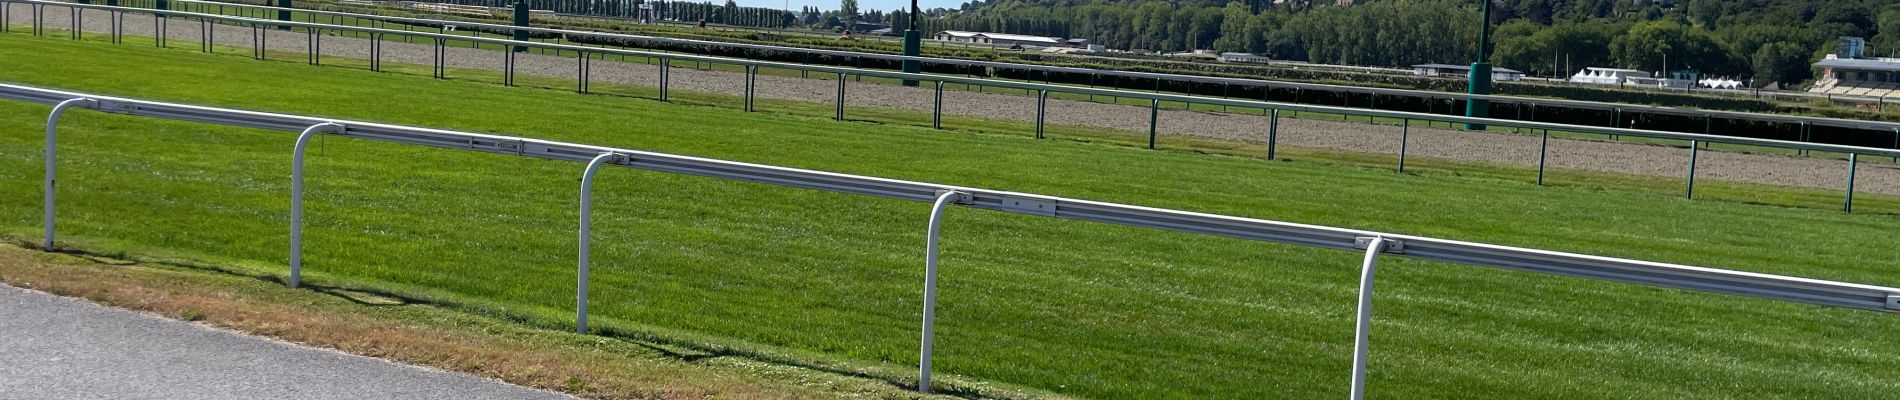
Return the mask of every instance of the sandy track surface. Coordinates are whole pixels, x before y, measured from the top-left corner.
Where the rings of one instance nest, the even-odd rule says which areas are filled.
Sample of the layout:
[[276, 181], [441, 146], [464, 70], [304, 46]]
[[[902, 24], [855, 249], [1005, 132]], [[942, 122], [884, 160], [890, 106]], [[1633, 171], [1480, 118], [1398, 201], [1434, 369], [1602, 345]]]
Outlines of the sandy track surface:
[[[1703, 151], [1697, 167], [1697, 178], [1837, 190], [1844, 187], [1847, 173], [1844, 160], [1716, 151]], [[1683, 147], [1551, 138], [1549, 167], [1680, 178], [1686, 173], [1689, 150]], [[1428, 128], [1416, 125], [1411, 129], [1408, 148], [1409, 156], [1528, 165], [1536, 165], [1539, 137]], [[1282, 145], [1386, 154], [1398, 153], [1400, 127], [1322, 120], [1281, 118], [1279, 140]], [[1257, 115], [1163, 109], [1157, 127], [1161, 135], [1265, 142], [1269, 118]], [[1146, 107], [1051, 99], [1047, 111], [1047, 123], [1139, 132], [1146, 132], [1149, 112]], [[1023, 121], [1034, 120], [1034, 97], [946, 90], [943, 113]], [[931, 111], [932, 89], [847, 82], [847, 107], [876, 107]], [[756, 95], [765, 98], [835, 103], [836, 81], [760, 75]], [[741, 95], [743, 89], [742, 73], [693, 70], [690, 62], [676, 62], [668, 83], [672, 89]], [[595, 60], [589, 66], [592, 81], [657, 87], [658, 66], [629, 62]], [[572, 79], [576, 78], [576, 59], [529, 53], [517, 57], [517, 73]], [[1900, 167], [1888, 164], [1861, 163], [1855, 185], [1859, 191], [1900, 194]], [[390, 35], [383, 41], [384, 62], [432, 65], [433, 47], [421, 38], [410, 44]], [[448, 67], [500, 71], [505, 59], [500, 52], [462, 47], [448, 49]], [[322, 39], [323, 57], [369, 58], [368, 40], [331, 36]], [[167, 24], [172, 47], [196, 46], [202, 34], [199, 22], [175, 19]], [[214, 25], [213, 40], [223, 46], [254, 47], [250, 27]], [[268, 50], [306, 52], [307, 35], [275, 30], [266, 36]], [[157, 20], [149, 16], [127, 15], [122, 30], [130, 35], [151, 35]], [[106, 33], [111, 29], [107, 11], [91, 11], [82, 18], [85, 32]], [[49, 29], [67, 29], [71, 13], [61, 7], [47, 7], [43, 18]], [[8, 14], [12, 24], [30, 24], [31, 13], [27, 5], [14, 5]]]

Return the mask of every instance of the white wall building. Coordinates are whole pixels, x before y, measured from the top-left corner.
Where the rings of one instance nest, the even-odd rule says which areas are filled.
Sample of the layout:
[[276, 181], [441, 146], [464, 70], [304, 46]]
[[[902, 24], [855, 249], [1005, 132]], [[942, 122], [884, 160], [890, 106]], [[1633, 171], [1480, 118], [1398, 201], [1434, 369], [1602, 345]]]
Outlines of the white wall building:
[[[1421, 64], [1413, 66], [1414, 75], [1423, 76], [1456, 76], [1469, 77], [1471, 68], [1467, 65], [1435, 64]], [[1492, 76], [1493, 81], [1518, 81], [1524, 76], [1523, 72], [1503, 67], [1493, 67]]]
[[941, 41], [992, 44], [1009, 46], [1014, 45], [1040, 47], [1047, 47], [1062, 46], [1066, 44], [1064, 40], [1059, 38], [1038, 36], [983, 32], [957, 31], [946, 30], [936, 34], [935, 39]]

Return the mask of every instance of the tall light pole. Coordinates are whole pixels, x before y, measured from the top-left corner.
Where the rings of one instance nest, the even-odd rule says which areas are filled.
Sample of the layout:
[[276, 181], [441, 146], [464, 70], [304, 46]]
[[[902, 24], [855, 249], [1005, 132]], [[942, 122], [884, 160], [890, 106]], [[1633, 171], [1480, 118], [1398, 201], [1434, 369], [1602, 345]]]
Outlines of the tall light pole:
[[[908, 24], [903, 36], [903, 55], [914, 57], [919, 56], [921, 52], [921, 34], [918, 27], [920, 9], [918, 5], [918, 0], [911, 0], [911, 7], [908, 17]], [[902, 65], [903, 72], [912, 73], [920, 73], [920, 62], [916, 60], [903, 60]], [[903, 80], [903, 86], [918, 86], [918, 80]]]
[[[1492, 66], [1488, 61], [1490, 53], [1489, 38], [1491, 28], [1489, 20], [1491, 15], [1491, 0], [1482, 0], [1481, 34], [1478, 43], [1478, 56], [1476, 61], [1472, 63], [1469, 75], [1468, 94], [1492, 94]], [[1466, 117], [1488, 117], [1488, 100], [1468, 99], [1467, 104]], [[1466, 124], [1466, 130], [1484, 130], [1486, 125], [1480, 124]]]

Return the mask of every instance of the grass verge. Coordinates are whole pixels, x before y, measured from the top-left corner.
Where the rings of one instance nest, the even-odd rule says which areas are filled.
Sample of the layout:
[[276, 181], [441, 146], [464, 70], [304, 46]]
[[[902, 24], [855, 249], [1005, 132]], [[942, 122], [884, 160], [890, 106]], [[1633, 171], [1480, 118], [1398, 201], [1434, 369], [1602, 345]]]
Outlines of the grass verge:
[[0, 283], [32, 289], [298, 343], [499, 379], [507, 382], [591, 398], [636, 398], [669, 399], [726, 398], [736, 399], [925, 398], [888, 382], [862, 376], [782, 365], [659, 342], [577, 335], [526, 327], [512, 321], [479, 316], [400, 295], [318, 286], [300, 290], [285, 289], [275, 277], [186, 260], [161, 257], [42, 252], [16, 243], [0, 244]]
[[[1669, 195], [1578, 187], [1546, 188], [1455, 171], [1429, 178], [1302, 158], [1281, 162], [1073, 140], [1036, 141], [1010, 131], [967, 127], [947, 132], [889, 123], [837, 122], [793, 112], [745, 113], [726, 108], [485, 84], [84, 42], [0, 34], [0, 80], [144, 98], [496, 132], [754, 162], [1736, 269], [1890, 285], [1900, 249], [1880, 244], [1898, 223], [1890, 216], [1676, 199]], [[980, 211], [956, 211], [947, 224], [937, 362], [952, 392], [987, 394], [986, 387], [1012, 385], [1089, 397], [1309, 398], [1342, 395], [1350, 343], [1355, 254]], [[1900, 326], [1892, 316], [1397, 259], [1382, 264], [1371, 390], [1381, 396], [1444, 398], [1801, 398], [1873, 396], [1900, 388], [1873, 373], [1900, 365], [1886, 341]], [[719, 348], [786, 365], [862, 365], [867, 375], [900, 382], [915, 361], [924, 205], [638, 171], [607, 171], [596, 184], [594, 306], [598, 334]], [[312, 148], [306, 274], [314, 284], [415, 298], [538, 329], [571, 330], [575, 164], [326, 138]], [[68, 246], [100, 252], [165, 252], [254, 274], [281, 275], [290, 134], [77, 112], [62, 123], [62, 231]], [[0, 104], [0, 186], [32, 189], [38, 185], [41, 105]], [[37, 231], [38, 193], [24, 189], [0, 192], [0, 228], [19, 238]]]

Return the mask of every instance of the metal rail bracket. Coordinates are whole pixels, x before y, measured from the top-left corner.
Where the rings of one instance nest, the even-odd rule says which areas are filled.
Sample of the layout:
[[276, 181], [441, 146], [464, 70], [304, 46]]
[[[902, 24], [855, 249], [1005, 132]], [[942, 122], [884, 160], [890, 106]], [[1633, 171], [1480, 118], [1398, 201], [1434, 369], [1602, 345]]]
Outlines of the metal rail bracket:
[[1051, 200], [1012, 198], [1003, 198], [1000, 205], [1005, 209], [1030, 214], [1045, 216], [1056, 216], [1057, 205], [1056, 201]]
[[[1402, 241], [1386, 238], [1384, 242], [1385, 249], [1381, 253], [1400, 254], [1404, 254], [1405, 247]], [[1371, 237], [1355, 237], [1353, 247], [1356, 249], [1365, 249], [1369, 247], [1372, 241], [1377, 238]]]
[[1887, 309], [1896, 310], [1900, 310], [1900, 294], [1895, 294], [1887, 296], [1886, 307]]
[[946, 194], [954, 193], [956, 195], [951, 198], [951, 204], [970, 205], [974, 203], [974, 196], [968, 192], [951, 189], [937, 189], [934, 193], [934, 197], [940, 197]]

